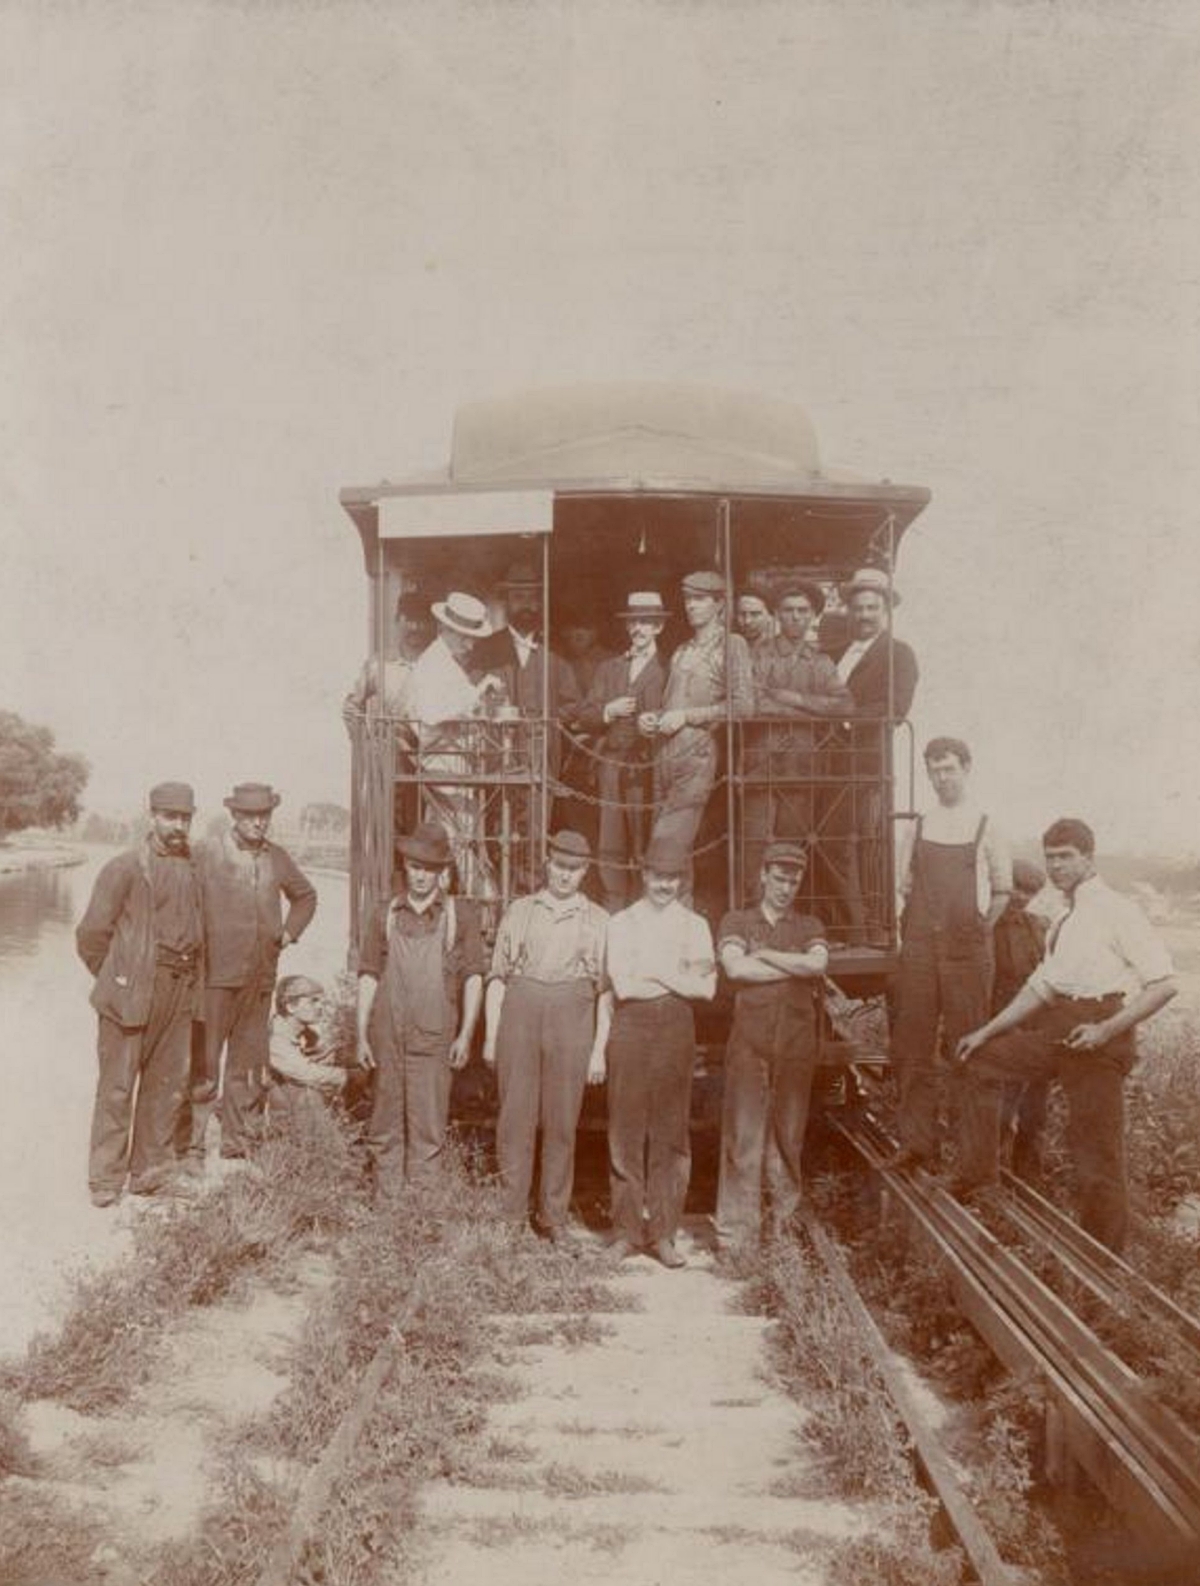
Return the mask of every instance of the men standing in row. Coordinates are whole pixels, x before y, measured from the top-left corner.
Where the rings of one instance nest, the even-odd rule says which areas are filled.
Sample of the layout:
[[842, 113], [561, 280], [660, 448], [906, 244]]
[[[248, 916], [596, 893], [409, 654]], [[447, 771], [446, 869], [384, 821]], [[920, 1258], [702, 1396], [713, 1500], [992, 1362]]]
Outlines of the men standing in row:
[[374, 1094], [366, 1138], [378, 1189], [393, 1190], [406, 1183], [430, 1182], [442, 1154], [448, 1122], [453, 1072], [466, 1066], [482, 1003], [484, 959], [477, 905], [447, 891], [453, 855], [445, 832], [437, 822], [426, 822], [400, 839], [404, 885], [371, 921], [359, 958], [357, 1021], [359, 1065], [374, 1072]]
[[730, 1251], [755, 1247], [760, 1237], [764, 1177], [771, 1196], [772, 1228], [784, 1228], [801, 1199], [801, 1158], [817, 1055], [816, 996], [829, 959], [820, 920], [795, 914], [794, 904], [806, 867], [806, 852], [800, 844], [775, 842], [766, 849], [761, 876], [762, 900], [754, 907], [728, 913], [721, 921], [716, 942], [720, 962], [735, 991], [733, 1020], [726, 1054], [716, 1226], [719, 1249]]
[[941, 736], [927, 743], [924, 764], [938, 804], [918, 820], [901, 879], [904, 906], [893, 1047], [900, 1083], [899, 1129], [901, 1148], [890, 1165], [900, 1167], [933, 1165], [938, 1147], [938, 1050], [940, 1029], [947, 1053], [953, 1053], [961, 1037], [988, 1019], [994, 967], [992, 929], [1007, 905], [1012, 888], [1012, 861], [1008, 842], [994, 821], [973, 802], [969, 789], [971, 754], [965, 741]]
[[598, 869], [605, 907], [613, 913], [630, 903], [645, 844], [651, 796], [651, 739], [637, 730], [640, 717], [657, 714], [662, 704], [666, 672], [656, 644], [668, 615], [658, 592], [633, 591], [621, 616], [630, 639], [626, 654], [600, 662], [580, 718], [584, 729], [596, 736], [597, 790], [600, 801], [598, 852]]
[[93, 1205], [106, 1208], [118, 1202], [128, 1176], [131, 1193], [152, 1194], [166, 1187], [173, 1171], [173, 1135], [188, 1081], [192, 1021], [200, 1015], [203, 981], [203, 918], [199, 883], [189, 849], [188, 837], [195, 807], [192, 787], [178, 781], [154, 786], [149, 795], [150, 831], [144, 842], [110, 860], [100, 871], [76, 935], [77, 952], [95, 979], [90, 1001], [98, 1013], [98, 1071], [89, 1154], [89, 1186]]
[[568, 1218], [573, 1183], [575, 1136], [586, 1084], [602, 1082], [611, 1009], [609, 996], [603, 995], [608, 915], [580, 891], [591, 858], [586, 838], [568, 830], [550, 837], [545, 885], [536, 893], [515, 899], [503, 916], [497, 935], [486, 995], [485, 1063], [496, 1070], [500, 1093], [496, 1140], [505, 1214], [516, 1226], [527, 1226], [539, 1125], [541, 1130], [540, 1225], [552, 1242], [571, 1245]]
[[[240, 783], [224, 801], [231, 818], [231, 829], [197, 846], [197, 864], [203, 900], [207, 963], [204, 1015], [203, 1072], [192, 1076], [191, 1107], [182, 1111], [177, 1139], [187, 1166], [195, 1172], [203, 1166], [207, 1125], [220, 1093], [221, 1157], [242, 1158], [261, 1138], [272, 997], [280, 953], [300, 938], [316, 911], [317, 891], [284, 849], [267, 838], [272, 817], [281, 797], [265, 783]], [[286, 919], [281, 904], [288, 902]]]
[[1067, 897], [1069, 908], [1050, 928], [1045, 958], [1007, 1007], [959, 1040], [957, 1051], [964, 1075], [960, 1170], [951, 1191], [965, 1195], [998, 1179], [999, 1127], [1004, 1087], [1010, 1082], [1058, 1079], [1069, 1106], [1068, 1146], [1075, 1168], [1082, 1228], [1111, 1249], [1120, 1253], [1127, 1237], [1128, 1209], [1124, 1140], [1124, 1081], [1135, 1061], [1134, 1029], [1173, 999], [1177, 990], [1169, 954], [1136, 903], [1109, 888], [1096, 872], [1093, 832], [1081, 819], [1059, 819], [1044, 833], [1043, 848], [1049, 880]]
[[[651, 836], [671, 842], [691, 853], [716, 776], [717, 760], [716, 728], [730, 715], [740, 719], [754, 714], [754, 687], [750, 653], [743, 637], [726, 632], [724, 612], [725, 582], [720, 573], [702, 569], [686, 576], [681, 583], [686, 617], [694, 633], [672, 656], [661, 712], [647, 711], [638, 717], [639, 730], [656, 739], [655, 786], [657, 813]], [[691, 897], [691, 861], [683, 895]]]
[[659, 840], [651, 843], [644, 860], [644, 897], [611, 919], [608, 934], [608, 974], [616, 1004], [607, 1048], [608, 1128], [614, 1254], [621, 1259], [649, 1244], [664, 1266], [673, 1269], [686, 1264], [675, 1243], [690, 1176], [690, 1104], [695, 1054], [694, 1000], [712, 1000], [717, 984], [711, 932], [705, 919], [678, 901], [689, 855]]

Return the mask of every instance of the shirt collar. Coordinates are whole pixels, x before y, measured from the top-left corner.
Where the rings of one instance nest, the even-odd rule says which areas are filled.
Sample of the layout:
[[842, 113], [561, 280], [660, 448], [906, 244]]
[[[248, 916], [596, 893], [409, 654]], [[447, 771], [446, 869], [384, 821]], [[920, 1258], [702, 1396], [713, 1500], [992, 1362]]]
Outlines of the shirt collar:
[[576, 892], [566, 899], [560, 900], [553, 896], [548, 888], [544, 887], [533, 895], [533, 903], [545, 908], [557, 918], [565, 917], [586, 907], [588, 901], [582, 892]]

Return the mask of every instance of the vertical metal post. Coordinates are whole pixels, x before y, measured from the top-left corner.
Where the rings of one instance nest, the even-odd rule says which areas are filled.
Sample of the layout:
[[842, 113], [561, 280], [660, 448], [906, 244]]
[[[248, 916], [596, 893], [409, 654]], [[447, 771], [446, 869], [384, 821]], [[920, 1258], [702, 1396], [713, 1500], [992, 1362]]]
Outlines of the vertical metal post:
[[385, 715], [385, 653], [388, 595], [385, 541], [381, 535], [378, 544], [376, 603], [376, 697], [379, 707], [374, 718], [379, 725], [377, 733], [368, 731], [368, 740], [371, 746], [373, 781], [382, 794], [376, 834], [381, 847], [377, 857], [376, 883], [377, 891], [372, 903], [387, 897], [390, 890], [395, 836], [395, 754], [394, 731]]
[[539, 851], [533, 856], [536, 861], [537, 875], [540, 879], [546, 855], [550, 806], [549, 773], [549, 736], [551, 729], [550, 654], [550, 625], [551, 619], [549, 569], [549, 534], [542, 534], [542, 595], [543, 625], [541, 652], [542, 679], [541, 704], [543, 723], [540, 735], [541, 744], [540, 765], [540, 804], [541, 816], [538, 825]]
[[734, 781], [735, 767], [735, 737], [729, 671], [729, 657], [734, 597], [731, 546], [731, 510], [728, 498], [723, 498], [718, 504], [718, 528], [726, 589], [724, 617], [726, 677], [725, 681], [726, 733], [726, 802], [727, 808], [726, 839], [728, 910], [737, 907], [736, 890], [737, 877], [735, 824], [736, 802]]

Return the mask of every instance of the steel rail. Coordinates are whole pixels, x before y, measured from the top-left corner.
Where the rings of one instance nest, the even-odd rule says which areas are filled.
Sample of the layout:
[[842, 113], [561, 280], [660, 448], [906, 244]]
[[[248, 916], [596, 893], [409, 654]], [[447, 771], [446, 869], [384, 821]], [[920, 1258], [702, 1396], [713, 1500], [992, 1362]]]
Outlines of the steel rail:
[[1186, 1551], [1190, 1557], [1200, 1544], [1200, 1477], [1196, 1473], [1195, 1439], [1146, 1394], [1145, 1385], [989, 1232], [943, 1190], [886, 1170], [883, 1156], [892, 1144], [869, 1115], [855, 1127], [838, 1122], [839, 1131], [885, 1179], [890, 1191], [941, 1252], [963, 1311], [1009, 1369], [1031, 1369], [1041, 1378], [1056, 1401], [1069, 1451], [1114, 1506], [1142, 1533], [1173, 1555]]
[[835, 1243], [807, 1209], [800, 1214], [803, 1227], [841, 1301], [854, 1320], [866, 1350], [910, 1436], [918, 1458], [932, 1484], [938, 1500], [962, 1546], [979, 1586], [1017, 1586], [1023, 1575], [1006, 1564], [972, 1506], [955, 1469], [900, 1370], [895, 1357], [858, 1292]]

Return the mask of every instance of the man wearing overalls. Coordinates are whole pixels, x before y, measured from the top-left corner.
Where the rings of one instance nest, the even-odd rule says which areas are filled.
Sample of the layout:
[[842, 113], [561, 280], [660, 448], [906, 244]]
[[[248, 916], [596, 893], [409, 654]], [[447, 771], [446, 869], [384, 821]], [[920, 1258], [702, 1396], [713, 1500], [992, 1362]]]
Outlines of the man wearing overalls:
[[437, 1170], [446, 1135], [453, 1072], [466, 1066], [482, 1002], [484, 956], [477, 909], [473, 902], [447, 894], [447, 882], [453, 859], [449, 840], [440, 822], [423, 823], [398, 843], [403, 858], [404, 886], [372, 920], [359, 956], [358, 1047], [360, 1065], [374, 1071], [374, 1094], [366, 1138], [378, 1188], [395, 1190], [405, 1183], [428, 1182]]
[[514, 1225], [527, 1226], [538, 1129], [542, 1135], [539, 1222], [549, 1240], [571, 1247], [568, 1217], [573, 1184], [575, 1137], [586, 1084], [604, 1081], [604, 1055], [611, 1018], [611, 996], [602, 990], [606, 969], [607, 913], [580, 891], [590, 860], [590, 846], [583, 835], [565, 829], [549, 839], [545, 886], [535, 894], [515, 899], [504, 915], [497, 933], [487, 991], [484, 1061], [496, 1070], [499, 1094], [496, 1140], [505, 1215]]
[[893, 1046], [900, 1084], [899, 1150], [887, 1164], [891, 1167], [931, 1166], [938, 1156], [938, 1094], [936, 1057], [940, 1024], [947, 1054], [952, 1054], [961, 1036], [985, 1022], [989, 1012], [993, 971], [992, 928], [1006, 907], [1012, 888], [1012, 859], [1006, 838], [968, 796], [971, 750], [960, 739], [941, 737], [931, 740], [925, 748], [925, 766], [938, 802], [934, 809], [919, 819], [900, 887], [905, 897]]

